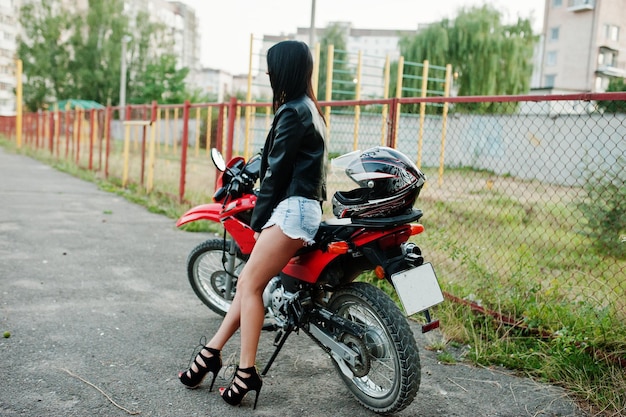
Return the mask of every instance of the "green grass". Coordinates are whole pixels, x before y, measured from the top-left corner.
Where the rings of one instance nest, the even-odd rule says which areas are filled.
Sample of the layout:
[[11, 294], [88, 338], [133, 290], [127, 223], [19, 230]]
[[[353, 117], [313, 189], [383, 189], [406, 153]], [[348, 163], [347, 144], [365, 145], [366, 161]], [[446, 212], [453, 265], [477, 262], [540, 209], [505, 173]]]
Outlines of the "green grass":
[[606, 354], [626, 359], [626, 346], [624, 262], [606, 257], [592, 251], [589, 238], [578, 232], [573, 220], [577, 217], [571, 205], [536, 204], [532, 221], [525, 221], [523, 205], [504, 199], [486, 198], [472, 208], [458, 202], [423, 201], [425, 233], [416, 239], [428, 258], [432, 259], [445, 290], [457, 296], [472, 300], [493, 311], [522, 320], [520, 329], [506, 326], [490, 317], [473, 313], [466, 307], [447, 302], [435, 309], [448, 339], [471, 345], [467, 359], [485, 365], [502, 365], [538, 379], [562, 385], [575, 394], [591, 410], [604, 410], [610, 416], [626, 412], [626, 371]]

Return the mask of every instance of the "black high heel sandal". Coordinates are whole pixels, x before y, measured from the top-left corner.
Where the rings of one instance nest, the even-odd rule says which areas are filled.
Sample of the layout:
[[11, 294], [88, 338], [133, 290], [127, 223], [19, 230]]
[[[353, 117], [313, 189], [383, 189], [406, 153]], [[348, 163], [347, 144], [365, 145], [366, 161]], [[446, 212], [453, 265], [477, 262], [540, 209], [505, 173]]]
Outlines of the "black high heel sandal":
[[[211, 391], [218, 373], [222, 366], [221, 351], [219, 350], [207, 347], [204, 347], [196, 356], [193, 363], [196, 364], [197, 371], [193, 371], [193, 364], [189, 368], [187, 371], [179, 373], [179, 378], [182, 384], [191, 389], [198, 387], [209, 372], [213, 372], [213, 376], [209, 390]], [[205, 350], [213, 356], [206, 356], [202, 353]], [[202, 358], [202, 362], [199, 362], [198, 358]]]
[[[231, 405], [237, 405], [241, 406], [241, 403], [246, 394], [251, 391], [255, 391], [255, 399], [253, 409], [256, 409], [258, 399], [263, 382], [254, 366], [247, 368], [241, 368], [237, 367], [233, 380], [230, 386], [222, 392], [222, 397], [224, 401]], [[242, 376], [246, 374], [250, 376]]]

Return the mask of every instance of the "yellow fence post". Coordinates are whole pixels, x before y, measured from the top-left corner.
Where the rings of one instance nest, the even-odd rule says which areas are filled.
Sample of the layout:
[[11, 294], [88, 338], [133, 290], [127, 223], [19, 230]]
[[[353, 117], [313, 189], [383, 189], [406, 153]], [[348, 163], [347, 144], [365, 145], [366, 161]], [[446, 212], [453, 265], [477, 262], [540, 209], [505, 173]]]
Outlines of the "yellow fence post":
[[[334, 45], [330, 44], [332, 45], [328, 45], [327, 54], [326, 82], [325, 101], [332, 101], [332, 91], [333, 71], [334, 49]], [[331, 110], [330, 106], [326, 106], [325, 111], [326, 125], [327, 123], [326, 135], [327, 147], [330, 143], [330, 131], [331, 125], [330, 120]]]
[[149, 152], [148, 171], [146, 189], [147, 193], [150, 193], [152, 191], [154, 182], [154, 171], [156, 158], [155, 153], [156, 155], [156, 125], [151, 122], [150, 129]]
[[[417, 154], [417, 167], [421, 169], [421, 164], [423, 141], [424, 130], [425, 114], [426, 104], [423, 100], [420, 104], [420, 120], [418, 141]], [[425, 99], [427, 95], [428, 83], [429, 61], [425, 60], [423, 63], [422, 81], [421, 90], [421, 97]]]
[[122, 181], [122, 187], [126, 187], [128, 182], [129, 170], [129, 164], [130, 142], [130, 124], [124, 122], [125, 127], [124, 144], [123, 156], [124, 158], [123, 172]]
[[[439, 171], [438, 184], [441, 185], [443, 181], [444, 166], [445, 152], [446, 132], [447, 128], [448, 102], [444, 102], [443, 110], [442, 123], [442, 135], [440, 157]], [[445, 83], [444, 92], [444, 97], [449, 97], [450, 87], [451, 70], [451, 66], [449, 63], [446, 67]]]
[[156, 138], [157, 138], [156, 143], [156, 153], [159, 154], [161, 153], [161, 142], [160, 137], [161, 139], [161, 109], [160, 109], [157, 104], [156, 115], [156, 120], [154, 125], [153, 128], [154, 129]]
[[133, 150], [136, 152], [140, 151], [139, 150], [139, 142], [140, 130], [139, 126], [135, 125], [133, 125], [132, 129], [133, 131], [133, 135], [132, 133], [133, 139]]
[[65, 113], [64, 117], [65, 125], [65, 159], [69, 158], [69, 153], [71, 145], [70, 126], [70, 101], [68, 100], [65, 105]]
[[[403, 71], [404, 63], [404, 57], [400, 55], [398, 63], [396, 90], [396, 98], [402, 98]], [[397, 142], [399, 127], [400, 114], [401, 108], [401, 103], [398, 101], [396, 109], [395, 118], [395, 125], [393, 141], [393, 146], [396, 146]]]
[[57, 103], [55, 103], [54, 108], [54, 117], [55, 121], [54, 126], [54, 133], [55, 151], [57, 159], [59, 158], [60, 146], [60, 119], [61, 121], [60, 111]]
[[[388, 104], [383, 104], [382, 108], [381, 139], [381, 145], [385, 145], [386, 141], [387, 131], [387, 120], [388, 116], [389, 108]], [[383, 98], [388, 100], [389, 96], [390, 70], [390, 58], [387, 54], [385, 61], [384, 76], [384, 87]]]
[[90, 126], [89, 135], [89, 144], [90, 148], [89, 153], [89, 169], [93, 169], [93, 155], [94, 147], [96, 142], [98, 127], [96, 115], [96, 110], [91, 108], [90, 113], [90, 117], [89, 122]]
[[[110, 119], [109, 121], [111, 115], [107, 108], [104, 110], [103, 131], [103, 137], [102, 139], [105, 143], [106, 154], [105, 155], [105, 173], [107, 173], [108, 159], [109, 156], [108, 151], [108, 143], [110, 123]], [[111, 106], [110, 105], [110, 102], [109, 100], [107, 107]]]
[[[236, 109], [235, 114], [236, 114], [235, 118], [236, 122], [235, 129], [235, 133], [233, 137], [234, 142], [233, 147], [236, 155], [242, 155], [241, 148], [241, 108], [239, 100]], [[246, 120], [248, 113], [248, 108], [246, 108]], [[244, 152], [247, 152], [247, 149], [244, 149]], [[247, 126], [247, 121], [245, 123]]]
[[213, 111], [212, 107], [208, 107], [207, 109], [206, 134], [206, 142], [205, 144], [206, 156], [210, 156], [210, 149], [212, 133], [212, 111]]
[[20, 58], [16, 62], [16, 139], [17, 149], [21, 148], [22, 142], [22, 135], [23, 113], [23, 86], [22, 82], [23, 62]]
[[74, 146], [72, 150], [75, 154], [76, 162], [78, 163], [80, 151], [80, 143], [79, 145], [80, 137], [80, 131], [79, 133], [80, 125], [80, 107], [76, 107], [74, 111], [75, 118], [74, 119], [73, 146]]
[[195, 135], [195, 156], [199, 158], [200, 142], [200, 108], [196, 108], [196, 115], [195, 120], [196, 124]]
[[319, 76], [320, 70], [319, 66], [320, 56], [320, 44], [319, 42], [315, 44], [314, 53], [314, 64], [312, 78], [312, 86], [315, 93], [316, 97], [318, 96]]
[[173, 120], [174, 130], [172, 137], [172, 149], [174, 154], [178, 153], [177, 152], [177, 139], [178, 125], [179, 113], [179, 109], [177, 106], [174, 110]]
[[267, 107], [266, 108], [265, 125], [266, 129], [264, 130], [269, 131], [271, 124], [271, 116], [272, 108], [273, 107], [269, 106]]
[[[357, 104], [355, 107], [355, 114], [353, 140], [353, 150], [358, 150], [358, 138], [360, 118], [360, 105]], [[362, 61], [362, 53], [360, 50], [358, 54], [356, 78], [357, 77], [355, 96], [355, 100], [360, 100], [361, 81]]]
[[[250, 135], [251, 113], [252, 108], [248, 105], [245, 110], [245, 121], [244, 144], [244, 150], [243, 154], [245, 159], [248, 160], [249, 158], [249, 141]], [[252, 99], [252, 82], [253, 60], [253, 40], [254, 42], [253, 34], [250, 35], [249, 60], [249, 70], [248, 75], [247, 86], [246, 103], [250, 103]], [[237, 116], [237, 120], [239, 120], [240, 110], [238, 105]]]
[[164, 151], [165, 153], [169, 153], [169, 141], [171, 136], [170, 121], [170, 112], [168, 108], [164, 109], [165, 116], [165, 120], [164, 139]]
[[39, 139], [41, 138], [42, 143], [40, 147], [45, 148], [45, 129], [47, 117], [46, 112], [42, 110], [40, 110], [39, 109], [37, 119], [38, 117], [37, 130], [38, 130], [37, 135], [37, 142], [36, 146], [38, 149], [39, 145]]

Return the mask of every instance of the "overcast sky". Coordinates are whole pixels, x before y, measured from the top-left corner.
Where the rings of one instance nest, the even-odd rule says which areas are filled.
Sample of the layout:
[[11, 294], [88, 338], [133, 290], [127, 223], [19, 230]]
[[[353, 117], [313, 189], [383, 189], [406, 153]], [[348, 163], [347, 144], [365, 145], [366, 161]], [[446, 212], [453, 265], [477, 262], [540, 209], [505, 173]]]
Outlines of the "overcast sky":
[[[201, 62], [203, 66], [228, 71], [234, 74], [247, 73], [248, 67], [248, 54], [251, 34], [260, 39], [264, 35], [277, 35], [295, 33], [298, 27], [310, 27], [311, 18], [312, 0], [179, 0], [194, 8], [199, 18], [202, 38], [202, 55]], [[315, 27], [326, 27], [329, 22], [340, 21], [352, 22], [352, 28], [367, 29], [415, 29], [419, 23], [430, 23], [446, 17], [453, 18], [460, 8], [488, 3], [502, 11], [507, 21], [515, 21], [517, 17], [530, 18], [537, 33], [542, 29], [545, 0], [347, 0], [316, 0]]]

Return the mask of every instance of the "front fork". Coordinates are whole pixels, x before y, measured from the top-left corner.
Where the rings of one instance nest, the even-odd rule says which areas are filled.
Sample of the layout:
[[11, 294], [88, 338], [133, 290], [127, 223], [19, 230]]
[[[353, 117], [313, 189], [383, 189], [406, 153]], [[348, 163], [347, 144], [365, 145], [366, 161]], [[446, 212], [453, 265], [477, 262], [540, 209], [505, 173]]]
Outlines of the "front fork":
[[[235, 266], [237, 258], [237, 252], [238, 248], [237, 244], [234, 239], [231, 238], [229, 248], [224, 247], [223, 257], [222, 262], [227, 273], [230, 278], [226, 280], [225, 287], [225, 291], [224, 298], [229, 301], [232, 301], [231, 295], [233, 289], [236, 276], [235, 273]], [[226, 246], [226, 230], [224, 233], [224, 246]]]

